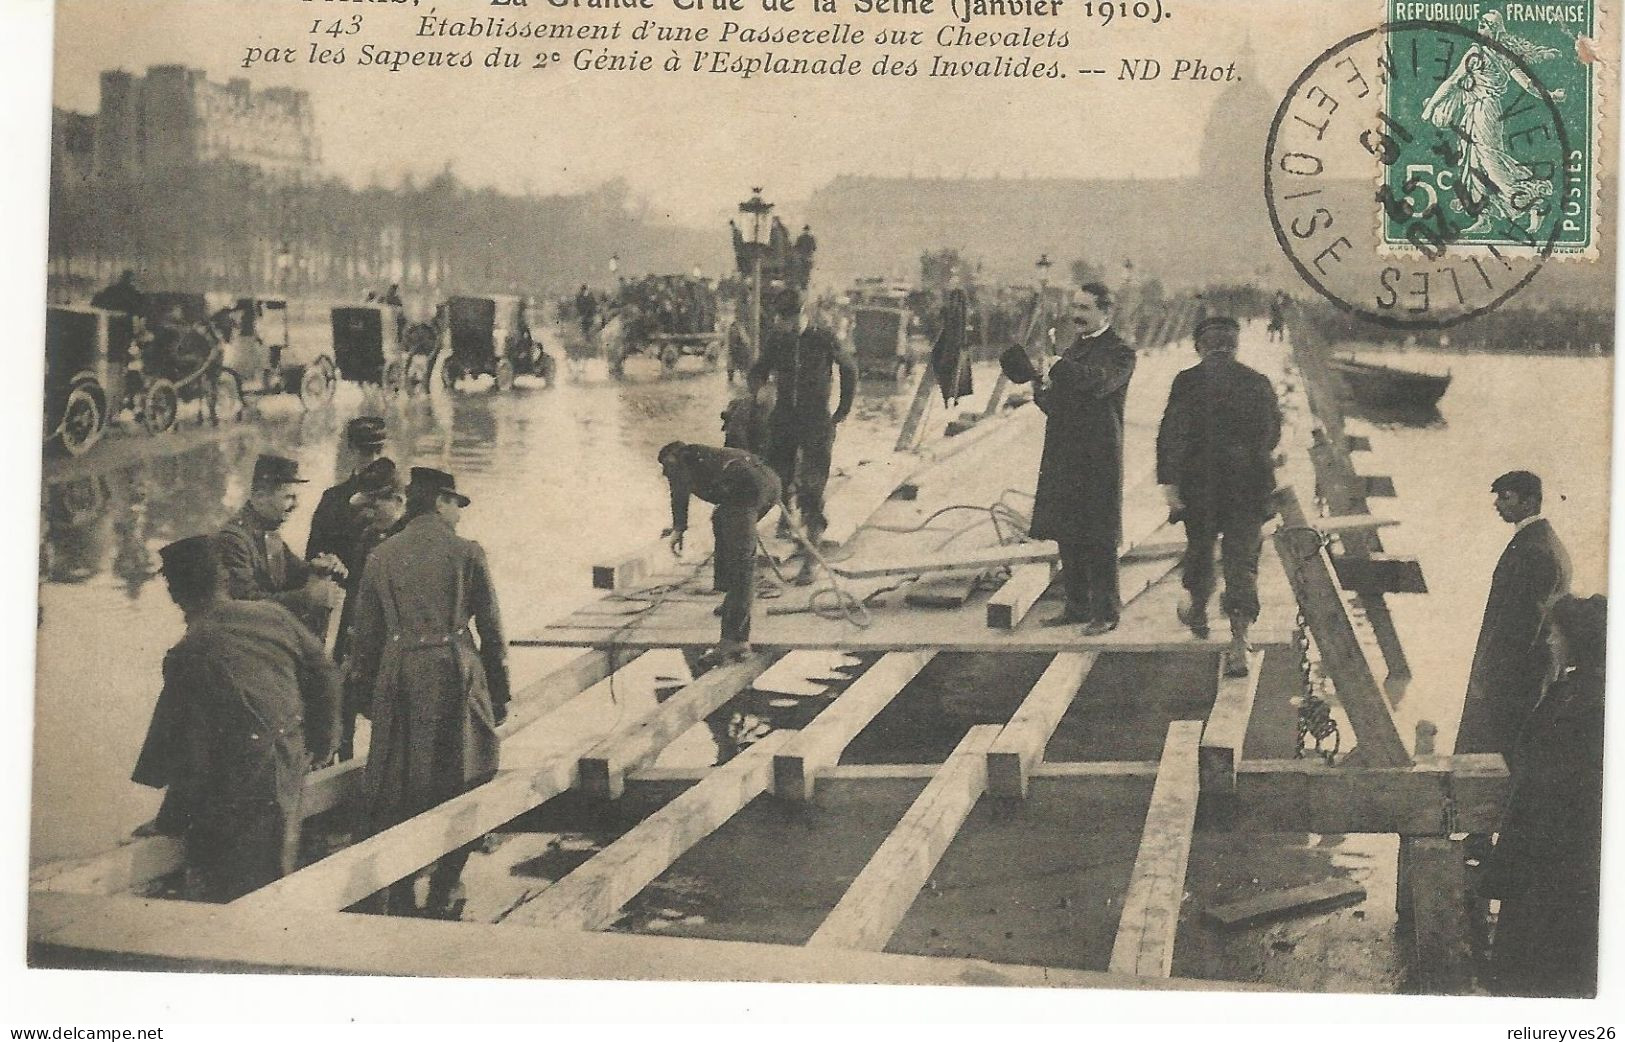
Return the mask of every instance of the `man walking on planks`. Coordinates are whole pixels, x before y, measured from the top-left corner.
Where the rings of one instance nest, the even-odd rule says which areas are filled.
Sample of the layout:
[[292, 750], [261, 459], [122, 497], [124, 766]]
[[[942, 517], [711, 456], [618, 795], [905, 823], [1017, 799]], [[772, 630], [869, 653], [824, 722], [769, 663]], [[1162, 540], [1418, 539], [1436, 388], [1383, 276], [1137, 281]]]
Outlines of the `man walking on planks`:
[[189, 895], [212, 901], [229, 901], [282, 877], [295, 867], [302, 818], [301, 797], [309, 764], [330, 758], [338, 726], [339, 674], [314, 636], [284, 608], [268, 601], [246, 602], [229, 599], [216, 543], [208, 536], [194, 536], [166, 546], [160, 552], [170, 595], [185, 615], [186, 635], [165, 655], [163, 687], [132, 780], [167, 792], [157, 819], [141, 830], [185, 837]]
[[[506, 717], [509, 694], [506, 648], [495, 591], [483, 548], [476, 542], [456, 536], [455, 527], [470, 498], [458, 492], [452, 474], [414, 466], [406, 492], [408, 523], [369, 554], [361, 580], [346, 682], [372, 722], [364, 796], [366, 826], [371, 833], [382, 831], [490, 780], [498, 766], [499, 741], [495, 730]], [[426, 914], [447, 919], [458, 916], [461, 872], [473, 847], [465, 847], [441, 857], [430, 874]], [[415, 911], [414, 878], [390, 888], [385, 900], [389, 910]], [[469, 629], [478, 629], [479, 645]]]
[[1511, 763], [1519, 734], [1552, 672], [1552, 659], [1547, 643], [1548, 614], [1554, 601], [1569, 592], [1571, 569], [1568, 554], [1549, 521], [1541, 516], [1543, 493], [1540, 477], [1527, 471], [1513, 471], [1497, 477], [1491, 486], [1496, 512], [1515, 532], [1496, 565], [1472, 665], [1454, 752], [1459, 753], [1499, 753]]
[[1231, 642], [1224, 655], [1224, 672], [1229, 676], [1247, 675], [1247, 631], [1260, 612], [1257, 584], [1262, 525], [1269, 515], [1268, 499], [1274, 488], [1273, 451], [1281, 435], [1281, 413], [1269, 378], [1236, 360], [1240, 324], [1226, 316], [1209, 316], [1196, 325], [1195, 344], [1202, 361], [1175, 376], [1157, 438], [1157, 480], [1164, 490], [1172, 518], [1183, 517], [1187, 543], [1181, 571], [1188, 600], [1178, 608], [1180, 620], [1200, 639], [1209, 636], [1207, 606], [1214, 589], [1214, 548], [1220, 542], [1225, 585], [1220, 608], [1229, 619]]
[[671, 489], [672, 527], [666, 531], [674, 554], [682, 551], [691, 494], [713, 505], [712, 524], [714, 539], [714, 589], [725, 593], [721, 609], [721, 640], [711, 657], [717, 662], [736, 660], [748, 654], [756, 578], [757, 523], [769, 512], [782, 494], [777, 474], [759, 457], [741, 449], [672, 442], [661, 448], [658, 458]]
[[1092, 282], [1073, 291], [1070, 308], [1075, 340], [1052, 366], [1047, 379], [1035, 387], [1034, 400], [1047, 419], [1030, 534], [1036, 539], [1054, 539], [1059, 545], [1067, 607], [1045, 625], [1083, 625], [1085, 636], [1103, 635], [1117, 628], [1121, 607], [1118, 573], [1118, 545], [1121, 539], [1124, 411], [1128, 387], [1136, 366], [1135, 350], [1112, 330], [1113, 296], [1104, 285]]

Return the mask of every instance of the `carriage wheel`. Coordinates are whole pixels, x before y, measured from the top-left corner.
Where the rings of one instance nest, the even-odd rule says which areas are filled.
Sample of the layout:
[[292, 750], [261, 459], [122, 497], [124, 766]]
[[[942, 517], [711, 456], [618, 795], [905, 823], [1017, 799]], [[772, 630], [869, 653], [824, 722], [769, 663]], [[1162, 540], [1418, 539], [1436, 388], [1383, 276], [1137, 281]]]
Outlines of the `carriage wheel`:
[[330, 372], [318, 362], [306, 366], [300, 380], [299, 393], [302, 406], [307, 410], [314, 409], [331, 400], [334, 394], [334, 381]]
[[438, 365], [441, 385], [449, 390], [455, 389], [456, 384], [462, 375], [462, 368], [456, 359], [448, 356], [443, 358]]
[[335, 398], [338, 379], [338, 375], [336, 367], [330, 356], [322, 355], [316, 359], [315, 365], [322, 371], [326, 379], [325, 400], [331, 401]]
[[78, 384], [71, 389], [66, 401], [60, 431], [63, 446], [70, 456], [80, 456], [89, 450], [99, 439], [105, 428], [105, 410], [95, 384], [87, 382]]
[[223, 368], [216, 379], [212, 391], [206, 392], [211, 395], [208, 404], [212, 404], [212, 414], [216, 422], [222, 421], [235, 422], [241, 419], [245, 411], [241, 377], [231, 368]]
[[405, 368], [399, 360], [389, 361], [384, 367], [381, 376], [381, 386], [384, 392], [391, 395], [398, 394], [406, 385], [406, 375]]
[[149, 434], [162, 434], [175, 428], [178, 417], [179, 397], [175, 384], [166, 379], [158, 378], [151, 381], [143, 394], [141, 402], [141, 422]]
[[508, 359], [504, 358], [498, 360], [494, 369], [495, 390], [506, 392], [514, 387], [516, 375], [512, 364]]
[[408, 394], [426, 393], [430, 390], [431, 360], [429, 356], [421, 354], [412, 354], [406, 364], [404, 384]]
[[669, 370], [675, 368], [681, 356], [681, 349], [673, 345], [667, 345], [662, 347], [659, 353], [659, 359], [665, 368]]
[[554, 385], [556, 373], [556, 363], [552, 356], [538, 348], [534, 370], [550, 386]]

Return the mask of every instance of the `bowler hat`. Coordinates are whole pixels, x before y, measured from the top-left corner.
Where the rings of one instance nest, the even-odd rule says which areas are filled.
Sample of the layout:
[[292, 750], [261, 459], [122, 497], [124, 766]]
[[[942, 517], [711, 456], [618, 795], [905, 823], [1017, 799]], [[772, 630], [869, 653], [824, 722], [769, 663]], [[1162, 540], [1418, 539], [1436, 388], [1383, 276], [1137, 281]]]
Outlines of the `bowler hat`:
[[256, 460], [253, 472], [252, 483], [256, 488], [295, 483], [307, 483], [307, 480], [299, 476], [297, 461], [286, 457], [269, 454], [262, 454]]
[[1225, 329], [1232, 333], [1239, 333], [1239, 324], [1237, 320], [1231, 317], [1222, 315], [1212, 315], [1202, 318], [1195, 326], [1192, 338], [1200, 338], [1203, 333], [1210, 329]]
[[1025, 349], [1018, 345], [1013, 345], [1001, 354], [999, 362], [1002, 371], [1009, 381], [1018, 385], [1030, 383], [1037, 379], [1038, 374]]
[[356, 479], [357, 491], [349, 498], [350, 506], [359, 506], [368, 501], [388, 495], [400, 495], [405, 491], [399, 470], [393, 460], [383, 457], [370, 463], [359, 472]]
[[350, 420], [346, 427], [346, 437], [350, 444], [357, 448], [373, 448], [384, 445], [386, 425], [384, 418], [374, 416], [363, 416]]
[[409, 494], [416, 490], [421, 494], [429, 494], [449, 496], [457, 500], [461, 506], [468, 506], [471, 501], [469, 497], [457, 491], [455, 477], [449, 473], [436, 469], [424, 467], [412, 467], [410, 473]]

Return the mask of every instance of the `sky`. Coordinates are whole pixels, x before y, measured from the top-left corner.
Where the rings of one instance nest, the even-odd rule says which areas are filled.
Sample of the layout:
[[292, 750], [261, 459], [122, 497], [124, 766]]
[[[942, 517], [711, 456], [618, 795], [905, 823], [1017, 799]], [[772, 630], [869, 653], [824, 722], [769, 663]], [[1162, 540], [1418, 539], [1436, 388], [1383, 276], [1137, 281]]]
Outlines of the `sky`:
[[[687, 224], [710, 223], [763, 184], [772, 199], [800, 200], [837, 175], [1175, 177], [1193, 170], [1201, 126], [1222, 85], [1118, 83], [1112, 76], [1070, 76], [1066, 81], [906, 80], [863, 76], [838, 82], [565, 69], [390, 71], [356, 65], [354, 39], [381, 46], [463, 46], [462, 42], [413, 39], [414, 15], [332, 0], [58, 0], [55, 32], [55, 104], [82, 112], [98, 108], [98, 72], [180, 62], [220, 80], [247, 75], [255, 87], [291, 85], [313, 93], [327, 170], [355, 183], [395, 183], [405, 173], [433, 173], [448, 163], [462, 180], [515, 192], [568, 192], [623, 177], [654, 215]], [[1167, 66], [1181, 56], [1226, 63], [1245, 51], [1273, 99], [1295, 74], [1334, 40], [1374, 23], [1381, 6], [1332, 2], [1173, 0], [1175, 17], [1151, 28], [1118, 22], [1106, 28], [1069, 12], [1042, 23], [1071, 33], [1062, 67], [1114, 67], [1123, 57], [1158, 57]], [[295, 45], [303, 55], [313, 18], [362, 8], [365, 35], [352, 38], [350, 62], [338, 69], [305, 65], [240, 67], [246, 48]], [[848, 14], [802, 19], [758, 12], [729, 16], [746, 24], [827, 24], [833, 19], [871, 30], [889, 27], [925, 28], [928, 37], [952, 19]], [[482, 0], [439, 0], [437, 13], [553, 21], [615, 18], [583, 9], [488, 7]], [[679, 13], [660, 0], [646, 13], [664, 23], [719, 26], [723, 16]], [[667, 54], [669, 44], [611, 46]], [[851, 48], [871, 60], [885, 47]], [[553, 44], [566, 57], [583, 44]], [[636, 22], [622, 12], [623, 34]]]

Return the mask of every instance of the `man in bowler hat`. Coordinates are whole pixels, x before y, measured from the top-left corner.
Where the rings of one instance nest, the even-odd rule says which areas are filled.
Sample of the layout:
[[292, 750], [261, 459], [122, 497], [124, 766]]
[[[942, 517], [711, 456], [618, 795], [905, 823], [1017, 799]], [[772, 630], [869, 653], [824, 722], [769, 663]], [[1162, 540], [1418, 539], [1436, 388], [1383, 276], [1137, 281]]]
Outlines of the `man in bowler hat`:
[[227, 902], [283, 876], [295, 867], [302, 816], [301, 801], [307, 769], [330, 758], [336, 736], [339, 683], [337, 671], [314, 636], [280, 605], [267, 601], [233, 601], [224, 591], [226, 576], [213, 538], [194, 535], [159, 551], [170, 594], [185, 616], [186, 634], [164, 657], [164, 682], [132, 780], [167, 792], [156, 822], [141, 829], [185, 838], [189, 896]]
[[307, 483], [299, 474], [297, 462], [289, 458], [266, 454], [256, 460], [247, 503], [216, 535], [229, 596], [238, 600], [272, 600], [289, 609], [316, 632], [324, 632], [326, 616], [337, 597], [337, 587], [325, 579], [345, 577], [345, 568], [335, 555], [322, 553], [308, 563], [288, 548], [279, 530], [298, 505], [298, 486]]
[[[367, 831], [381, 832], [487, 781], [497, 770], [499, 746], [496, 728], [506, 717], [509, 689], [505, 642], [496, 593], [485, 553], [479, 543], [459, 537], [454, 529], [470, 498], [458, 491], [453, 474], [414, 466], [406, 492], [407, 523], [369, 554], [361, 578], [345, 682], [357, 704], [364, 707], [372, 723], [363, 806]], [[458, 914], [461, 871], [472, 849], [466, 847], [441, 858], [430, 872], [427, 913], [452, 919]], [[415, 910], [414, 880], [407, 880], [384, 895], [390, 910]]]

